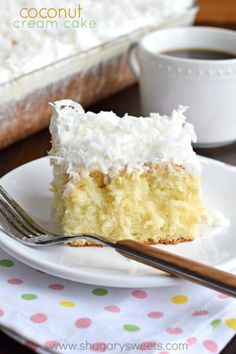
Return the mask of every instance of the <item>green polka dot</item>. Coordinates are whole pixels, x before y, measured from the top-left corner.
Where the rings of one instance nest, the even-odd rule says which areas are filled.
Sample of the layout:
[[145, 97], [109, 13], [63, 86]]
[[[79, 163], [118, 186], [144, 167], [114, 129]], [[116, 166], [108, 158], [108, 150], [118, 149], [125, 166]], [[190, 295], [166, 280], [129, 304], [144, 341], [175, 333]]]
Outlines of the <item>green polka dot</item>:
[[133, 332], [139, 331], [140, 329], [141, 328], [137, 326], [132, 324], [124, 324], [123, 327], [126, 331]]
[[218, 328], [221, 324], [223, 322], [219, 319], [216, 319], [212, 321], [211, 324], [213, 328], [214, 329]]
[[99, 296], [104, 296], [108, 294], [108, 291], [106, 289], [102, 288], [97, 288], [92, 291], [94, 295]]
[[37, 295], [33, 294], [23, 294], [21, 297], [22, 299], [27, 300], [35, 300], [37, 297]]
[[7, 267], [13, 267], [15, 263], [11, 260], [9, 259], [4, 259], [0, 260], [0, 266]]

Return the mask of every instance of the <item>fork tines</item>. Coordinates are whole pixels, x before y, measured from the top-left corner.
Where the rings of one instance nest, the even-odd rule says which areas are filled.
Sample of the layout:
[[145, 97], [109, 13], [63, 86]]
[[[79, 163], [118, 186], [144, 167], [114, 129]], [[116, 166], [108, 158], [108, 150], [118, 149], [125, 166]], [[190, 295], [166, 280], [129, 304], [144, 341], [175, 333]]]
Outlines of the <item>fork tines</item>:
[[1, 226], [8, 235], [16, 237], [18, 239], [29, 238], [40, 235], [45, 234], [45, 231], [25, 212], [22, 208], [6, 191], [1, 185], [0, 187], [0, 222]]

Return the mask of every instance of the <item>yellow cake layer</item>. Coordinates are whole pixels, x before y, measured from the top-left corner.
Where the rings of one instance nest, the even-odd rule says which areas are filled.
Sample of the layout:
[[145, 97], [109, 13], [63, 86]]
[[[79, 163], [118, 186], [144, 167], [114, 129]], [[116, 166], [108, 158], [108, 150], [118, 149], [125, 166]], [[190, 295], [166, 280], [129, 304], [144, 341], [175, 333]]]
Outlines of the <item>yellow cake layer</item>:
[[[55, 178], [52, 184], [55, 200], [56, 213], [65, 234], [90, 233], [100, 235], [111, 241], [115, 241], [126, 238], [132, 239], [146, 243], [176, 243], [182, 241], [195, 239], [197, 226], [203, 212], [199, 189], [200, 181], [198, 177], [188, 174], [183, 168], [176, 166], [171, 167], [156, 165], [151, 165], [148, 171], [141, 174], [124, 171], [113, 177], [109, 178], [99, 171], [91, 172], [88, 177], [83, 177], [76, 182], [71, 182], [67, 175]], [[65, 188], [70, 181], [70, 188]]]

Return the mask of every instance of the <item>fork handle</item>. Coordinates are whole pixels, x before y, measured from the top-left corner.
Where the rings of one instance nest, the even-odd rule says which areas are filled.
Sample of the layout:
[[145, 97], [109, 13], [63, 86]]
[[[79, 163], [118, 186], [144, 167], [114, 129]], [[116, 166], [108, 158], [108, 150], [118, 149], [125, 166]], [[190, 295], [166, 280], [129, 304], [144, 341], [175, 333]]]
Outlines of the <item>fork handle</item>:
[[221, 292], [231, 296], [236, 297], [236, 275], [222, 271], [213, 267], [204, 264], [172, 253], [164, 250], [145, 245], [133, 240], [123, 240], [116, 242], [116, 250], [124, 256], [150, 266], [164, 271], [173, 275], [177, 276], [204, 286]]

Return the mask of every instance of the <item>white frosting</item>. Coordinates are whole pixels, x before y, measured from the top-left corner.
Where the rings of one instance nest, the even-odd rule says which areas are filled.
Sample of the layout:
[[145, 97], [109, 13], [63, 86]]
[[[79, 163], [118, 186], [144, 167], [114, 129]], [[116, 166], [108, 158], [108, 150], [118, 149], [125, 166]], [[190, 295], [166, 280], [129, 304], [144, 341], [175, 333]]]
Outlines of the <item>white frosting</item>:
[[148, 117], [135, 117], [126, 115], [120, 119], [114, 112], [101, 112], [97, 114], [90, 112], [85, 113], [81, 105], [70, 100], [63, 100], [53, 103], [54, 110], [51, 121], [50, 128], [53, 144], [51, 155], [57, 165], [72, 176], [76, 177], [87, 174], [92, 170], [99, 170], [106, 174], [113, 175], [126, 167], [129, 171], [136, 170], [141, 172], [148, 168], [144, 164], [153, 163], [172, 163], [181, 165], [191, 173], [198, 174], [201, 170], [200, 162], [191, 145], [191, 141], [196, 142], [196, 137], [193, 126], [186, 122], [186, 118], [183, 114], [186, 108], [180, 106], [178, 109], [173, 111], [171, 116], [161, 116], [157, 113], [153, 113]]
[[[7, 2], [4, 0], [0, 0], [0, 49], [0, 84], [8, 81], [21, 75], [29, 72], [81, 51], [89, 49], [107, 41], [145, 26], [158, 26], [165, 20], [170, 17], [179, 15], [185, 12], [195, 2], [192, 0], [134, 0], [130, 1], [124, 0], [101, 0], [97, 1], [93, 0], [80, 0], [78, 3], [73, 0], [30, 0], [10, 0]], [[32, 28], [15, 28], [12, 23], [18, 19], [23, 20], [19, 15], [20, 9], [26, 7], [39, 9], [44, 7], [49, 8], [69, 8], [73, 9], [81, 4], [83, 11], [81, 15], [84, 19], [97, 21], [96, 29], [88, 28], [79, 29], [71, 28], [67, 29], [60, 25], [55, 29], [47, 28], [42, 29]], [[36, 18], [35, 22], [42, 19]]]

